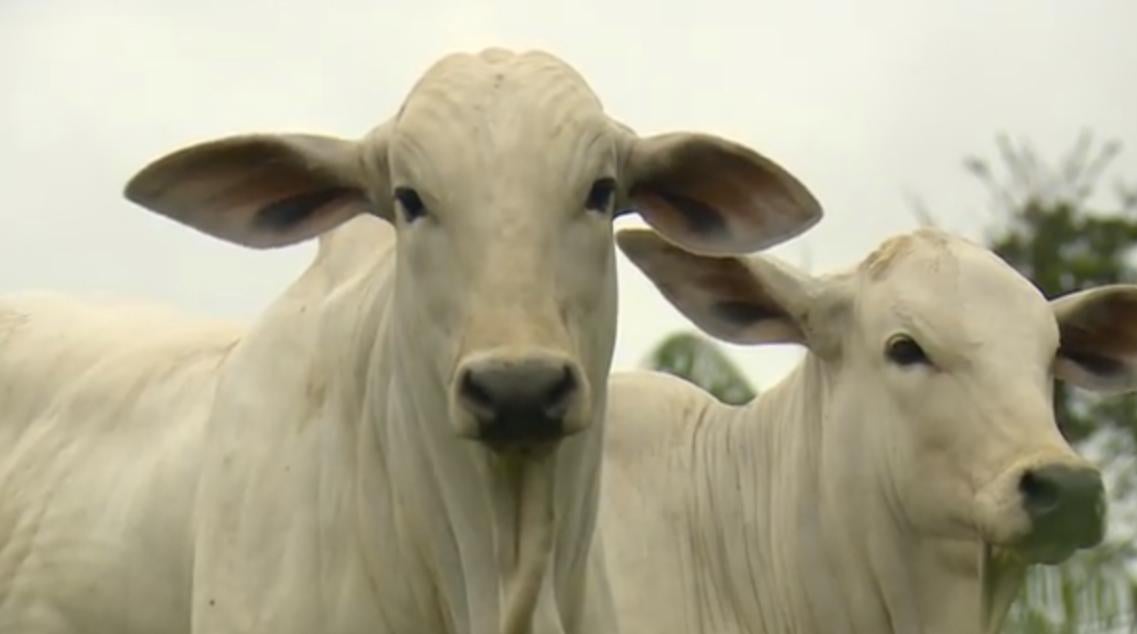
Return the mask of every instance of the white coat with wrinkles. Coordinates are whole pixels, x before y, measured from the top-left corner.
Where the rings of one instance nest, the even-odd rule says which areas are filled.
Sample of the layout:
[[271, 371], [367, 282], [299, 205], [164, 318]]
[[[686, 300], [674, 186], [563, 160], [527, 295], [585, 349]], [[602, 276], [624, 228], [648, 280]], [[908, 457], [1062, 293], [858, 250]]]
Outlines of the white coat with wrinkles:
[[1028, 281], [983, 247], [929, 229], [888, 241], [851, 273], [815, 278], [768, 257], [718, 258], [692, 255], [647, 231], [621, 231], [620, 247], [685, 315], [715, 337], [740, 344], [797, 343], [808, 347], [806, 358], [786, 378], [743, 407], [726, 406], [696, 386], [662, 373], [617, 373], [610, 383], [600, 529], [621, 624], [627, 633], [752, 634], [794, 632], [818, 634], [931, 634], [996, 632], [1021, 582], [1024, 564], [1057, 562], [1101, 540], [1105, 500], [1098, 471], [1073, 452], [1057, 430], [1050, 402], [1053, 378], [1098, 390], [1132, 390], [1137, 356], [1137, 286], [1118, 285], [1087, 290], [1048, 301]]
[[[0, 298], [0, 632], [47, 634], [584, 634], [616, 631], [594, 529], [607, 379], [616, 328], [616, 285], [612, 219], [629, 208], [681, 244], [709, 251], [752, 251], [791, 237], [817, 221], [821, 212], [805, 188], [777, 165], [741, 145], [707, 135], [678, 133], [641, 138], [606, 116], [582, 78], [555, 56], [490, 49], [475, 55], [449, 55], [426, 71], [395, 115], [358, 141], [306, 134], [254, 134], [196, 144], [154, 161], [131, 180], [125, 192], [133, 202], [204, 233], [252, 248], [277, 247], [319, 237], [319, 252], [307, 272], [250, 324], [213, 323], [135, 304], [32, 294]], [[534, 385], [529, 368], [559, 380], [522, 394], [517, 385]]]

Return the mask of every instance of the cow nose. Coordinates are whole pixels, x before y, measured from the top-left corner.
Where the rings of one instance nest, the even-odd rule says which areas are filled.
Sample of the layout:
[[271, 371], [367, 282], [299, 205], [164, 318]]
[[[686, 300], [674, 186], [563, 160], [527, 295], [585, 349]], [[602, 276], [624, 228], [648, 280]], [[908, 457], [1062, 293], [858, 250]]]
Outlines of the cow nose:
[[1104, 536], [1105, 512], [1105, 497], [1104, 488], [1099, 472], [1092, 468], [1052, 465], [1029, 470], [1022, 475], [1019, 487], [1022, 494], [1024, 507], [1031, 519], [1033, 528], [1032, 540], [1057, 547], [1084, 548], [1098, 544]]
[[565, 435], [564, 419], [578, 396], [580, 382], [575, 365], [561, 358], [543, 355], [513, 359], [485, 359], [470, 363], [462, 369], [459, 379], [458, 393], [460, 404], [473, 415], [478, 424], [478, 439], [498, 447], [537, 444], [554, 440]]

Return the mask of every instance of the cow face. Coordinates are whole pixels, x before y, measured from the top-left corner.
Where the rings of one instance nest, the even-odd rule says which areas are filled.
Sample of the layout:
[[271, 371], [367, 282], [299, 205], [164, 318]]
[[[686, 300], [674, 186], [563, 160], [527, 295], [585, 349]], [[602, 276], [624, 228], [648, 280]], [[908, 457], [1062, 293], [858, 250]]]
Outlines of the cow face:
[[1014, 552], [1027, 562], [1058, 562], [1077, 549], [1097, 544], [1103, 536], [1105, 499], [1099, 471], [1075, 454], [1058, 431], [1052, 409], [1052, 381], [1056, 377], [1090, 389], [1120, 390], [1134, 388], [1133, 362], [1137, 359], [1137, 286], [1114, 286], [1076, 293], [1049, 303], [1034, 286], [990, 252], [968, 242], [929, 230], [889, 240], [851, 273], [817, 279], [768, 258], [704, 258], [679, 250], [646, 231], [621, 233], [620, 246], [678, 308], [712, 335], [738, 343], [798, 342], [808, 345], [816, 372], [816, 398], [824, 399], [819, 480], [823, 497], [885, 512], [902, 526], [929, 538], [971, 539]]
[[675, 242], [697, 252], [750, 252], [796, 235], [820, 219], [820, 208], [806, 190], [784, 170], [744, 147], [707, 135], [675, 134], [641, 138], [606, 116], [587, 84], [566, 64], [544, 53], [514, 54], [492, 48], [477, 55], [450, 55], [431, 67], [413, 88], [397, 115], [357, 142], [307, 135], [258, 135], [234, 137], [190, 147], [156, 161], [135, 177], [126, 189], [129, 198], [155, 211], [220, 238], [255, 247], [281, 246], [316, 236], [360, 213], [372, 213], [395, 225], [397, 234], [395, 308], [402, 341], [411, 341], [426, 374], [415, 384], [444, 386], [450, 426], [456, 434], [501, 450], [546, 445], [589, 426], [601, 404], [616, 327], [616, 286], [611, 222], [619, 210], [633, 210]]

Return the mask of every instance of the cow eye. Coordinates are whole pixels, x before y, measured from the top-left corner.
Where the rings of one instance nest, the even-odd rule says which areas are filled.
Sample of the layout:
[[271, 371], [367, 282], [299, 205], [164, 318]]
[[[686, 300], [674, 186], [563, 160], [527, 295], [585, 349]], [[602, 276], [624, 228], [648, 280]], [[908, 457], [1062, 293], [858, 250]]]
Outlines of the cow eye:
[[901, 366], [909, 366], [917, 364], [921, 364], [930, 365], [930, 361], [924, 350], [910, 337], [906, 335], [898, 335], [890, 339], [886, 347], [886, 355], [891, 362]]
[[425, 215], [427, 210], [419, 195], [414, 189], [407, 187], [397, 187], [394, 192], [394, 196], [403, 210], [404, 216], [407, 222], [411, 222]]
[[606, 213], [610, 208], [616, 187], [616, 181], [612, 178], [600, 178], [593, 183], [587, 196], [585, 203], [586, 209], [594, 211]]

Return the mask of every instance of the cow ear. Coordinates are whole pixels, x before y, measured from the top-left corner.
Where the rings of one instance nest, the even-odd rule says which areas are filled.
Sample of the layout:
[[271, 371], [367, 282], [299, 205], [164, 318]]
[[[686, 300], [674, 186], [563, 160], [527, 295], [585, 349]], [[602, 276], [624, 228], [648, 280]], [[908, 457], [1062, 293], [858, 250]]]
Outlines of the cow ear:
[[713, 337], [736, 344], [799, 343], [818, 351], [830, 345], [829, 335], [837, 330], [819, 321], [818, 316], [827, 321], [833, 314], [831, 302], [824, 283], [788, 265], [764, 256], [738, 257], [694, 254], [667, 241], [651, 230], [629, 229], [618, 232], [617, 242], [621, 250], [653, 283], [670, 303], [702, 330]]
[[1060, 379], [1090, 390], [1111, 393], [1131, 391], [1137, 388], [1137, 285], [1110, 285], [1069, 294], [1051, 301], [1060, 332], [1060, 344], [1055, 366], [1055, 375]]
[[125, 197], [143, 207], [218, 238], [256, 248], [271, 248], [291, 244], [317, 236], [358, 214], [371, 211], [389, 217], [390, 209], [374, 209], [368, 198], [368, 184], [372, 191], [386, 191], [386, 171], [377, 169], [364, 174], [363, 147], [370, 153], [381, 152], [385, 163], [385, 148], [322, 136], [294, 134], [236, 136], [190, 146], [156, 160], [133, 177], [125, 188]]
[[819, 221], [822, 215], [821, 206], [801, 182], [776, 163], [741, 145], [711, 135], [687, 133], [672, 133], [634, 140], [625, 166], [627, 199], [624, 206], [639, 213], [648, 225], [690, 252], [706, 254], [742, 254], [764, 249], [800, 234]]

